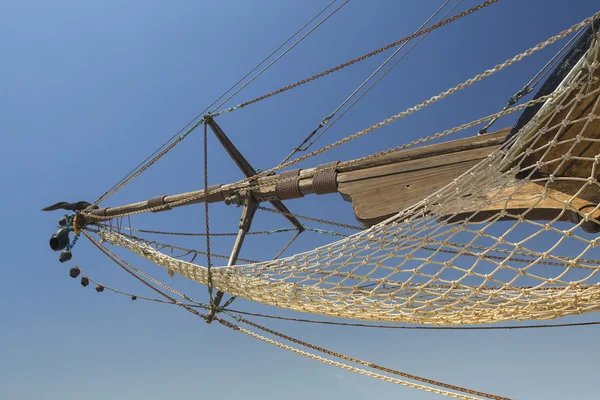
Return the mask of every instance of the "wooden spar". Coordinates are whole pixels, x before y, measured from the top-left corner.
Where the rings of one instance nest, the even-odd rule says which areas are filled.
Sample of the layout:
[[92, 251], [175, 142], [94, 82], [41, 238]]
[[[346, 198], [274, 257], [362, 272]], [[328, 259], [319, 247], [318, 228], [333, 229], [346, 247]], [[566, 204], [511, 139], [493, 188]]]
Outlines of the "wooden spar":
[[[239, 230], [227, 265], [231, 266], [235, 265], [243, 244], [246, 234], [249, 230], [255, 213], [258, 207], [258, 203], [253, 200], [252, 197], [246, 197], [239, 226]], [[218, 291], [213, 300], [206, 322], [210, 324], [212, 322], [213, 318], [216, 313], [224, 294], [222, 291]]]
[[[337, 173], [338, 191], [344, 195], [342, 188], [353, 172], [368, 174], [368, 169], [375, 168], [372, 173], [376, 175], [381, 172], [381, 168], [390, 165], [405, 165], [405, 163], [425, 163], [431, 165], [437, 156], [464, 151], [471, 151], [485, 148], [484, 152], [490, 152], [502, 143], [508, 131], [504, 129], [498, 132], [406, 150], [394, 152], [379, 157], [348, 163], [344, 163], [335, 168]], [[237, 193], [249, 190], [253, 184], [247, 182], [211, 186], [207, 196], [204, 189], [172, 195], [161, 196], [162, 201], [167, 209], [194, 204], [202, 203], [206, 201], [210, 203], [223, 202]], [[148, 211], [152, 207], [152, 203], [147, 200], [130, 204], [94, 210], [85, 213], [89, 222], [99, 222], [110, 217], [117, 217], [123, 214]], [[251, 190], [255, 200], [260, 201], [278, 200], [276, 189], [277, 175], [257, 179], [258, 188]], [[302, 195], [314, 194], [313, 181], [317, 168], [301, 169], [298, 176], [299, 189]], [[212, 192], [218, 188], [218, 192]]]
[[[210, 115], [206, 115], [205, 120], [206, 122], [232, 159], [247, 178], [255, 176], [257, 172], [240, 152]], [[296, 219], [285, 205], [278, 199], [273, 199], [269, 201], [273, 207], [279, 211], [287, 219], [300, 231], [304, 230], [303, 225]]]
[[[334, 167], [334, 177], [338, 192], [345, 199], [352, 202], [356, 218], [367, 227], [384, 220], [435, 192], [485, 158], [502, 144], [511, 129], [505, 128], [496, 132], [392, 153], [379, 157], [341, 164]], [[513, 216], [531, 208], [526, 215], [533, 220], [560, 220], [578, 222], [579, 215], [572, 210], [565, 212], [563, 202], [569, 200], [572, 206], [583, 211], [589, 211], [589, 218], [600, 220], [600, 209], [595, 208], [600, 202], [600, 191], [592, 189], [580, 192], [581, 183], [574, 181], [567, 184], [557, 183], [545, 188], [534, 183], [517, 182], [518, 188], [510, 200], [506, 201], [506, 192], [488, 193], [488, 206], [483, 210], [447, 210], [446, 215], [456, 214], [452, 221], [468, 218], [473, 222], [481, 221], [503, 209]], [[251, 197], [257, 202], [278, 200], [278, 175], [256, 179], [259, 186], [246, 182], [218, 186], [221, 191], [207, 194], [202, 190], [163, 197], [164, 204], [168, 207], [185, 205], [204, 202], [221, 202], [237, 194], [251, 193]], [[320, 169], [316, 167], [299, 171], [295, 180], [300, 197], [315, 193], [315, 181]], [[148, 210], [154, 204], [149, 200], [128, 205], [91, 211], [91, 216], [116, 216], [127, 212]], [[600, 154], [600, 143], [581, 149], [587, 154]], [[592, 221], [581, 224], [586, 231], [593, 232], [599, 228]], [[539, 202], [539, 196], [546, 189], [552, 197]], [[590, 171], [571, 167], [570, 171], [578, 171], [583, 177]], [[494, 202], [494, 198], [504, 198], [504, 201]], [[505, 191], [515, 190], [508, 187]]]

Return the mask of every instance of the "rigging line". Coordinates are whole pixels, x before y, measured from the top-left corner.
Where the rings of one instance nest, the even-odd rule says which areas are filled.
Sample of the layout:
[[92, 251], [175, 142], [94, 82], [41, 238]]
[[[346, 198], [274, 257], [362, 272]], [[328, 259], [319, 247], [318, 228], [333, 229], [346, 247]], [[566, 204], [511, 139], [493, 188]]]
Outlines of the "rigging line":
[[[93, 207], [97, 205], [102, 201], [111, 196], [129, 183], [150, 167], [175, 147], [179, 143], [182, 141], [202, 123], [204, 122], [203, 119], [199, 120], [191, 126], [189, 125], [196, 119], [194, 119], [183, 128], [170, 138], [154, 152], [132, 170], [128, 174], [102, 195], [93, 203]], [[184, 132], [182, 131], [189, 126], [191, 127]], [[175, 141], [172, 140], [179, 136]]]
[[[573, 264], [557, 256], [552, 256], [563, 262], [538, 260], [543, 256], [541, 254], [537, 254], [527, 251], [520, 251], [504, 249], [492, 249], [482, 246], [446, 241], [429, 240], [427, 243], [436, 244], [442, 246], [437, 248], [426, 246], [421, 246], [423, 238], [411, 237], [403, 237], [405, 238], [422, 241], [417, 244], [398, 244], [394, 241], [382, 240], [368, 238], [364, 240], [376, 243], [381, 243], [394, 246], [398, 249], [413, 249], [430, 251], [436, 253], [442, 253], [473, 257], [479, 257], [493, 263], [498, 264], [490, 260], [507, 261], [529, 264], [555, 266], [559, 267], [591, 269], [594, 270], [598, 268], [593, 265], [600, 265], [600, 260], [579, 259], [579, 261], [592, 265], [592, 266], [577, 264]], [[487, 254], [487, 251], [508, 254], [508, 257]], [[467, 248], [471, 248], [484, 251], [484, 253], [477, 253], [466, 250]], [[526, 259], [514, 257], [514, 254], [523, 255], [533, 258], [531, 259]], [[335, 236], [346, 237], [350, 237], [350, 235], [336, 232]], [[454, 247], [462, 250], [449, 249], [444, 247]]]
[[[211, 108], [227, 94], [249, 76], [282, 48], [295, 37], [314, 21], [322, 14], [334, 4], [338, 0], [333, 0], [324, 8], [309, 21], [299, 29], [276, 49], [267, 56], [251, 70], [247, 73], [241, 78], [207, 108], [207, 110]], [[272, 63], [252, 78], [251, 80], [253, 80], [259, 75], [263, 73], [268, 67], [274, 63], [273, 61]], [[231, 99], [231, 96], [218, 106], [215, 108], [220, 108], [224, 104]], [[247, 86], [249, 82], [244, 85], [244, 87]], [[214, 113], [215, 110], [211, 111]]]
[[314, 222], [326, 224], [350, 229], [362, 231], [364, 228], [357, 226], [325, 220], [296, 214], [292, 213], [288, 213], [282, 212], [273, 208], [266, 207], [262, 206], [258, 206], [258, 209], [287, 216], [292, 216], [301, 219], [305, 219]]
[[477, 330], [485, 331], [492, 330], [508, 330], [531, 329], [559, 328], [566, 327], [579, 327], [600, 325], [600, 321], [569, 323], [543, 324], [533, 325], [518, 325], [496, 326], [409, 326], [387, 325], [376, 324], [356, 323], [329, 321], [324, 321], [309, 319], [285, 317], [274, 315], [242, 311], [231, 309], [226, 310], [234, 313], [264, 318], [296, 322], [341, 326], [352, 327], [390, 329], [421, 330], [458, 330], [462, 331]]
[[526, 87], [530, 86], [535, 87], [544, 76], [546, 76], [553, 66], [560, 61], [560, 55], [567, 50], [569, 50], [577, 39], [585, 32], [586, 28], [582, 27], [547, 63], [540, 70], [525, 86]]
[[[183, 307], [190, 312], [196, 315], [200, 316], [200, 313], [194, 309], [180, 302], [174, 298], [168, 295], [144, 280], [131, 271], [127, 266], [131, 267], [135, 270], [133, 267], [125, 262], [109, 250], [104, 247], [93, 238], [85, 231], [83, 233], [92, 243], [96, 247], [121, 268], [143, 284], [159, 294], [164, 297], [170, 300], [173, 304], [178, 305]], [[160, 282], [154, 282], [158, 284]]]
[[[225, 326], [264, 341], [305, 356], [311, 358], [333, 365], [356, 372], [407, 386], [441, 394], [445, 394], [454, 397], [466, 399], [473, 399], [468, 397], [446, 392], [436, 389], [387, 377], [336, 362], [308, 353], [290, 347], [261, 336], [237, 326], [230, 322], [217, 317], [212, 318]], [[200, 313], [193, 308], [182, 303], [156, 288], [136, 275], [125, 266], [118, 257], [95, 241], [86, 231], [84, 235], [100, 250], [121, 268], [147, 286], [172, 302], [172, 304], [180, 306], [189, 312], [197, 316], [206, 320], [208, 316]], [[289, 338], [297, 343], [320, 351], [325, 350], [329, 355], [337, 356], [337, 353], [327, 350], [293, 338]], [[430, 379], [410, 375], [413, 379], [439, 386], [437, 381], [429, 380]], [[398, 375], [406, 373], [385, 368], [386, 372]], [[282, 337], [286, 336], [274, 331], [269, 330], [273, 334]], [[384, 368], [368, 363], [366, 365], [372, 368]], [[245, 322], [256, 326], [262, 328], [260, 325], [251, 323], [250, 321], [245, 320]], [[445, 383], [440, 382], [442, 387], [447, 387]], [[348, 356], [340, 355], [340, 358]], [[358, 361], [365, 365], [360, 359]], [[457, 390], [461, 391], [462, 387]]]
[[496, 400], [511, 400], [507, 398], [450, 384], [449, 384], [400, 371], [388, 368], [372, 363], [323, 348], [273, 330], [240, 317], [239, 321], [258, 329], [280, 338], [304, 347], [347, 361], [401, 377], [460, 392]]
[[[150, 246], [155, 245], [157, 251], [167, 248], [174, 250], [179, 250], [185, 252], [193, 253], [197, 255], [202, 255], [206, 256], [207, 252], [200, 251], [198, 250], [185, 248], [167, 244], [156, 241], [138, 237], [130, 234], [126, 236], [134, 240], [142, 242]], [[231, 256], [211, 252], [211, 257], [219, 258], [224, 259], [229, 259]], [[240, 261], [251, 263], [257, 263], [261, 261], [243, 258], [238, 258], [239, 262]], [[85, 230], [98, 234], [99, 230], [92, 229], [86, 226]]]
[[[324, 130], [315, 137], [305, 148], [305, 150], [309, 148], [318, 140], [330, 129], [351, 109], [376, 85], [394, 68], [409, 54], [421, 43], [428, 34], [428, 33], [419, 38], [419, 40], [415, 43], [397, 60], [374, 82], [357, 98], [339, 115], [336, 118], [336, 119], [326, 126]], [[443, 19], [447, 17], [457, 6], [461, 4], [463, 0], [459, 0], [459, 2], [448, 11], [442, 18]]]
[[278, 259], [290, 246], [299, 236], [303, 231], [298, 230], [297, 232], [288, 242], [277, 254], [273, 259], [274, 260]]
[[[182, 134], [186, 129], [196, 121], [198, 122], [188, 132], [184, 133], [176, 143], [178, 143], [184, 138], [203, 121], [198, 119], [202, 117], [205, 113], [239, 84], [296, 36], [316, 19], [332, 5], [338, 0], [333, 0], [328, 6], [323, 9], [314, 17], [297, 31], [276, 49], [272, 52], [233, 85], [223, 93], [208, 106], [204, 110], [199, 113], [151, 154], [96, 200], [96, 202], [92, 205], [96, 205], [114, 193], [113, 190], [118, 187], [121, 188], [135, 178], [128, 179], [140, 168], [145, 165], [153, 157], [178, 136]], [[151, 161], [152, 164], [166, 154], [166, 152], [160, 154], [157, 158]], [[265, 68], [257, 75], [253, 79], [257, 77], [267, 69]], [[123, 182], [124, 184], [119, 187]], [[140, 175], [138, 173], [136, 177]]]
[[[280, 166], [257, 174], [234, 183], [235, 184], [249, 184], [249, 189], [261, 187], [272, 182], [266, 177], [264, 183], [254, 182], [259, 178], [270, 175], [277, 171], [323, 153], [358, 138], [420, 110], [500, 71], [567, 36], [576, 31], [581, 27], [589, 24], [592, 19], [600, 15], [599, 12], [582, 21], [515, 56], [459, 84], [393, 116], [337, 141], [312, 152], [292, 160]], [[567, 89], [574, 88], [578, 84], [569, 84], [562, 90], [529, 101], [521, 105], [486, 116], [447, 130], [398, 146], [393, 147], [361, 158], [341, 163], [340, 166], [349, 166], [387, 154], [443, 137], [480, 124], [489, 120], [509, 114], [556, 97]], [[163, 205], [136, 211], [126, 212], [106, 217], [95, 215], [90, 216], [95, 220], [107, 220], [126, 215], [134, 215], [152, 211], [164, 210], [168, 208]], [[204, 193], [192, 197], [170, 203], [169, 207], [180, 205], [204, 197]], [[224, 188], [214, 190], [214, 193], [222, 193]], [[89, 212], [81, 211], [82, 215], [89, 216]], [[276, 177], [279, 182], [284, 182], [281, 178]], [[290, 180], [296, 178], [284, 178]]]
[[[151, 230], [143, 229], [139, 229], [130, 227], [126, 229], [133, 232], [163, 235], [180, 236], [206, 236], [206, 233], [190, 232], [182, 232], [160, 231]], [[296, 231], [296, 228], [282, 228], [266, 231], [261, 231], [247, 232], [246, 235], [267, 235], [292, 231]], [[239, 233], [230, 232], [232, 233], [211, 233], [211, 236], [215, 237], [224, 236], [237, 236]], [[102, 224], [98, 224], [101, 226], [106, 226]]]
[[[224, 307], [221, 311], [226, 311], [235, 314], [245, 315], [263, 318], [295, 322], [326, 325], [367, 328], [384, 329], [427, 330], [454, 330], [465, 331], [476, 330], [483, 331], [506, 330], [535, 329], [593, 326], [600, 325], [600, 321], [581, 322], [571, 323], [563, 323], [527, 325], [487, 326], [415, 326], [384, 325], [380, 324], [354, 323], [331, 321], [327, 321], [299, 318], [286, 317], [269, 314], [248, 312]], [[83, 276], [87, 277], [91, 282], [117, 294], [123, 295], [129, 297], [135, 296], [137, 299], [171, 305], [177, 305], [170, 301], [166, 301], [161, 299], [139, 295], [134, 293], [124, 291], [104, 284], [92, 278], [87, 274], [78, 266], [82, 270]], [[195, 303], [189, 303], [185, 305], [194, 308], [201, 308], [209, 310], [210, 306], [195, 300]], [[187, 299], [187, 295], [183, 297]]]
[[[267, 176], [277, 171], [326, 152], [365, 135], [371, 132], [416, 112], [469, 86], [511, 65], [561, 39], [572, 33], [585, 25], [589, 24], [590, 17], [568, 29], [525, 51], [482, 73], [428, 99], [393, 116], [337, 141], [312, 152], [289, 161], [277, 167], [262, 172], [254, 177], [248, 178], [248, 180], [263, 176]], [[459, 130], [465, 129], [474, 123], [477, 124], [492, 118], [486, 117], [478, 120], [471, 123], [462, 125]], [[497, 116], [502, 116], [515, 111], [503, 110], [493, 115]], [[351, 162], [351, 163], [381, 155], [381, 152]], [[411, 142], [419, 144], [423, 142], [419, 141]], [[435, 134], [426, 139], [431, 140]], [[452, 133], [453, 129], [444, 132]]]
[[[119, 265], [137, 279], [155, 291], [171, 300], [174, 300], [169, 296], [167, 296], [158, 289], [134, 274], [133, 271], [147, 280], [180, 297], [186, 300], [197, 304], [200, 306], [205, 306], [204, 304], [170, 287], [154, 278], [128, 263], [102, 245], [87, 232], [83, 230], [83, 233], [86, 237], [96, 247], [113, 261]], [[177, 305], [183, 304], [176, 300], [175, 301]]]
[[[406, 41], [387, 58], [372, 74], [349, 95], [339, 106], [320, 122], [316, 129], [315, 129], [278, 164], [280, 165], [286, 162], [298, 152], [307, 150], [310, 146], [302, 147], [322, 128], [328, 124], [329, 120], [335, 116], [338, 111], [380, 71], [385, 65], [395, 57], [397, 53], [401, 51], [410, 41]], [[415, 32], [416, 32], [425, 27], [451, 0], [446, 0], [435, 12], [435, 13], [428, 18]], [[444, 18], [462, 2], [462, 0], [459, 1], [443, 18]], [[420, 39], [418, 43], [428, 34], [425, 34]], [[320, 133], [319, 137], [323, 135]]]
[[[84, 277], [88, 278], [89, 281], [99, 286], [101, 286], [105, 289], [114, 293], [137, 299], [143, 300], [160, 303], [164, 304], [175, 305], [173, 302], [151, 297], [144, 296], [133, 293], [128, 292], [106, 285], [92, 278], [87, 274], [83, 270], [80, 266], [76, 266], [81, 270]], [[198, 304], [185, 304], [189, 307], [197, 308], [210, 309], [208, 305], [198, 302]]]
[[440, 22], [428, 28], [419, 31], [411, 35], [356, 58], [307, 78], [251, 100], [237, 106], [239, 109], [247, 106], [274, 96], [307, 83], [366, 59], [395, 47], [405, 42], [432, 31], [447, 24], [451, 23], [457, 20], [475, 12], [481, 9], [497, 2], [499, 0], [488, 0], [470, 9], [460, 13], [446, 20]]
[[[210, 244], [210, 232], [209, 209], [209, 201], [204, 201], [205, 221], [206, 253], [207, 265], [208, 285], [207, 285], [210, 303], [213, 304], [213, 293], [212, 270], [212, 266]], [[207, 130], [208, 126], [205, 122], [203, 136], [204, 145], [203, 143], [204, 157], [204, 185], [207, 197], [209, 193], [208, 184], [208, 135]]]
[[[295, 42], [292, 45], [255, 75], [247, 82], [243, 85], [226, 99], [213, 109], [212, 113], [213, 113], [220, 108], [235, 96], [257, 78], [269, 68], [301, 42], [308, 36], [342, 8], [351, 0], [345, 0], [344, 2], [328, 15], [320, 22]], [[324, 9], [314, 18], [301, 29], [303, 29], [313, 21], [336, 1], [335, 0]], [[279, 50], [283, 45], [276, 49]], [[296, 33], [293, 37], [297, 35]]]
[[[566, 90], [577, 87], [576, 83], [567, 86], [562, 90], [529, 101], [520, 105], [469, 122], [419, 139], [356, 159], [340, 163], [337, 167], [347, 167], [388, 154], [450, 135], [465, 129], [470, 128], [492, 119], [513, 113], [557, 97]], [[96, 221], [111, 220], [119, 217], [163, 210], [204, 198], [206, 193], [202, 193], [180, 200], [171, 202], [167, 205], [161, 205], [140, 210], [124, 212], [108, 216], [95, 215], [85, 211], [79, 213], [89, 217]], [[286, 167], [327, 151], [331, 149], [395, 121], [392, 117], [369, 127], [332, 144], [306, 155], [293, 160], [280, 167]], [[275, 172], [276, 168], [269, 170], [236, 182], [228, 186], [244, 184], [249, 184], [243, 190], [250, 190], [274, 183], [266, 177], [264, 182], [256, 182], [257, 179]], [[428, 105], [439, 96], [435, 96], [426, 101], [401, 113], [403, 115], [408, 115]], [[466, 85], [467, 81], [445, 92], [450, 94], [463, 89]], [[522, 53], [510, 61], [519, 60], [533, 52]], [[286, 178], [274, 177], [280, 182], [290, 181], [296, 177]], [[490, 76], [495, 70], [489, 70], [485, 73], [480, 75]], [[224, 188], [216, 189], [211, 193], [222, 193]], [[528, 50], [539, 49], [545, 47], [541, 44]], [[358, 229], [363, 230], [363, 228], [353, 227], [349, 229]], [[468, 80], [469, 84], [473, 83], [473, 79]], [[505, 65], [508, 61], [499, 66]]]
[[[523, 97], [530, 93], [539, 83], [552, 69], [562, 58], [558, 57], [566, 50], [568, 51], [574, 44], [574, 43], [583, 33], [586, 29], [584, 26], [558, 51], [556, 53], [536, 74], [533, 78], [519, 90], [510, 97], [503, 110], [510, 108], [515, 104]], [[492, 125], [494, 125], [498, 118], [492, 120], [485, 126], [479, 130], [478, 134], [481, 135], [486, 133]]]

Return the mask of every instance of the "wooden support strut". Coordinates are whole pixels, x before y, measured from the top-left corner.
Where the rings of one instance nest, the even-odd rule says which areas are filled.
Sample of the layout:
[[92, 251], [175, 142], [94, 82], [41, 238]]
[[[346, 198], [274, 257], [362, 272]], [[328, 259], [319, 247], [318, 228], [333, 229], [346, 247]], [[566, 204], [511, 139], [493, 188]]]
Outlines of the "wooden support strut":
[[[247, 178], [257, 175], [256, 171], [239, 151], [219, 126], [210, 115], [205, 115], [205, 121], [227, 152]], [[273, 207], [277, 209], [287, 219], [300, 231], [304, 231], [304, 228], [297, 218], [295, 218], [287, 207], [279, 200], [275, 199], [268, 200]]]
[[[211, 129], [224, 148], [239, 168], [247, 178], [257, 175], [257, 172], [240, 152], [210, 115], [206, 115], [205, 118], [206, 123]], [[250, 192], [244, 199], [244, 207], [240, 221], [238, 234], [227, 266], [235, 265], [246, 235], [249, 229], [254, 216], [259, 204], [253, 197]], [[268, 201], [289, 220], [300, 232], [304, 230], [303, 225], [294, 217], [286, 206], [279, 199], [272, 199]], [[222, 291], [218, 291], [212, 303], [206, 322], [211, 323], [217, 311], [224, 294]]]
[[[232, 266], [236, 263], [244, 241], [246, 234], [249, 230], [254, 216], [259, 204], [250, 196], [246, 196], [239, 226], [239, 230], [227, 266]], [[211, 305], [211, 308], [206, 319], [206, 323], [211, 323], [223, 298], [224, 292], [218, 291], [215, 296]]]

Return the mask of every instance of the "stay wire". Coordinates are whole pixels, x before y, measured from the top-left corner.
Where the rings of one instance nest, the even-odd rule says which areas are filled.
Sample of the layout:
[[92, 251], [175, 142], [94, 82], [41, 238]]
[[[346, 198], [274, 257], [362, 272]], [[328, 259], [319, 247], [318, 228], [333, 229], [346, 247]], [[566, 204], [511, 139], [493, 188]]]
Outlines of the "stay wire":
[[[204, 120], [200, 118], [212, 107], [251, 74], [288, 43], [335, 3], [338, 0], [334, 0], [309, 21], [299, 29], [275, 50], [266, 57], [245, 75], [216, 99], [212, 103], [199, 113], [178, 131], [160, 146], [151, 154], [134, 168], [96, 200], [92, 205], [97, 205], [111, 195], [115, 193], [117, 187], [121, 188], [131, 181], [130, 177], [138, 171], [141, 167], [145, 165], [164, 148], [178, 136], [182, 136], [174, 143], [178, 143], [184, 138]], [[252, 78], [252, 81], [276, 62], [274, 61]], [[150, 165], [154, 163], [167, 153], [165, 152], [160, 154], [152, 160]], [[192, 125], [196, 120], [196, 123], [190, 130], [182, 135], [185, 130]], [[230, 100], [232, 97], [231, 95], [226, 101]], [[303, 35], [304, 38], [309, 35]], [[235, 94], [239, 93], [240, 89]], [[280, 55], [277, 60], [281, 58]], [[290, 50], [289, 48], [286, 53]]]
[[281, 333], [245, 319], [241, 318], [239, 321], [258, 329], [280, 338], [325, 354], [357, 364], [365, 366], [377, 370], [401, 377], [460, 392], [495, 400], [510, 400], [509, 398], [491, 394], [462, 387], [411, 374], [385, 367], [336, 352], [309, 343]]
[[237, 108], [242, 108], [282, 93], [289, 90], [305, 84], [359, 62], [395, 47], [403, 43], [425, 34], [473, 13], [481, 9], [497, 2], [499, 0], [488, 0], [454, 16], [413, 34], [356, 58], [297, 82], [286, 86], [279, 89], [238, 105]]
[[[253, 103], [260, 101], [324, 76], [392, 48], [404, 42], [429, 32], [461, 18], [499, 1], [497, 0], [488, 0], [468, 10], [436, 24], [428, 28], [371, 52], [308, 78], [282, 88], [239, 105], [233, 108], [241, 108]], [[133, 170], [92, 204], [96, 205], [119, 190], [140, 174], [151, 165], [157, 161], [178, 143], [182, 141], [184, 137], [204, 121], [200, 119], [183, 135], [167, 149], [156, 156], [149, 163], [138, 172], [134, 172], [140, 167], [138, 166]], [[145, 159], [140, 165], [144, 164], [148, 160], [157, 153], [194, 121], [206, 112], [212, 105], [204, 110], [195, 118], [183, 128], [178, 133], [174, 135], [150, 156]]]
[[[327, 125], [340, 109], [346, 104], [389, 62], [410, 42], [406, 41], [397, 49], [361, 84], [334, 110], [326, 117], [319, 124], [301, 143], [294, 148], [292, 152], [281, 161], [280, 165], [286, 162], [298, 152], [307, 150], [310, 146], [303, 147], [320, 129]], [[451, 0], [447, 0], [414, 32], [417, 32], [426, 26]], [[460, 4], [464, 0], [460, 0], [444, 17], [446, 16]], [[419, 41], [427, 35], [423, 35]], [[323, 135], [320, 133], [319, 137]]]
[[[429, 33], [427, 33], [420, 37], [418, 41], [415, 43], [397, 60], [374, 82], [357, 98], [334, 120], [326, 126], [324, 130], [315, 137], [302, 151], [305, 151], [309, 148], [318, 140], [330, 129], [349, 111], [387, 75], [394, 68], [420, 44]], [[463, 0], [460, 0], [457, 4], [450, 9], [441, 19], [445, 18], [455, 9], [461, 4]]]
[[[259, 72], [235, 92], [213, 109], [212, 113], [219, 109], [230, 100], [251, 83], [274, 64], [281, 58], [284, 56], [309, 35], [347, 4], [351, 0], [345, 0], [343, 3], [328, 15], [320, 22], [295, 42], [287, 49]], [[336, 0], [335, 0], [312, 19], [298, 32], [284, 43], [284, 45], [288, 42], [333, 4]], [[284, 46], [282, 45], [268, 57], [273, 55], [278, 50]], [[246, 77], [251, 74], [250, 73], [246, 75]]]
[[353, 327], [387, 329], [422, 330], [458, 330], [462, 331], [475, 330], [485, 331], [502, 330], [537, 329], [554, 328], [591, 326], [600, 325], [600, 321], [566, 323], [548, 324], [539, 324], [496, 326], [423, 326], [419, 325], [413, 326], [386, 325], [378, 324], [354, 323], [331, 321], [323, 321], [310, 319], [286, 317], [261, 313], [256, 313], [231, 309], [226, 310], [236, 314], [252, 316], [256, 317], [304, 323]]
[[[343, 322], [333, 321], [324, 321], [312, 319], [288, 317], [262, 313], [257, 313], [228, 308], [224, 305], [220, 311], [225, 311], [235, 314], [285, 321], [323, 325], [366, 328], [385, 329], [416, 330], [445, 331], [443, 330], [470, 331], [485, 331], [506, 330], [541, 329], [576, 327], [595, 326], [600, 325], [600, 321], [579, 322], [567, 323], [514, 325], [498, 326], [453, 326], [391, 325], [360, 323]], [[139, 295], [132, 292], [124, 291], [97, 281], [87, 274], [82, 270], [83, 276], [87, 277], [91, 282], [117, 294], [129, 297], [135, 296], [137, 299], [166, 304], [173, 305], [178, 305], [170, 301], [165, 301], [161, 299]], [[197, 301], [193, 303], [186, 303], [185, 305], [192, 308], [210, 309], [209, 305]], [[185, 299], [188, 300], [188, 296], [184, 296]]]
[[[213, 304], [213, 293], [212, 270], [212, 265], [210, 243], [210, 232], [209, 209], [209, 202], [205, 200], [204, 204], [205, 218], [205, 228], [207, 269], [208, 281], [208, 285], [207, 285], [210, 302], [210, 304]], [[203, 134], [204, 142], [204, 185], [207, 196], [209, 194], [208, 189], [208, 138], [207, 125], [205, 122], [204, 127], [204, 136]]]
[[[558, 50], [554, 56], [531, 78], [529, 82], [525, 84], [522, 88], [510, 97], [503, 109], [505, 110], [518, 103], [520, 99], [531, 93], [534, 89], [548, 73], [552, 70], [565, 54], [563, 54], [571, 48], [576, 40], [582, 35], [586, 28], [582, 27], [562, 48]], [[494, 118], [485, 126], [479, 130], [478, 134], [481, 135], [486, 133], [492, 125], [494, 125], [498, 118]]]

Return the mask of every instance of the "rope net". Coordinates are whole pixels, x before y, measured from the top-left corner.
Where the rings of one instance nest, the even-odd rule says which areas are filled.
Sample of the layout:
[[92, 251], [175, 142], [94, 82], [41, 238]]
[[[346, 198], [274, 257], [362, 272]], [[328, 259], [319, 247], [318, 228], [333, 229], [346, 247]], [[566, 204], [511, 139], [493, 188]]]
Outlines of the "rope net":
[[[331, 244], [286, 258], [211, 269], [212, 285], [220, 291], [265, 304], [304, 312], [351, 319], [440, 325], [485, 324], [511, 320], [545, 320], [596, 311], [600, 308], [600, 293], [598, 239], [590, 233], [600, 230], [598, 166], [600, 161], [599, 42], [594, 39], [589, 49], [532, 119], [487, 158], [437, 192], [380, 224]], [[208, 269], [164, 253], [155, 242], [123, 234], [103, 224], [98, 233], [103, 240], [131, 251], [168, 270], [205, 285], [209, 283]]]

